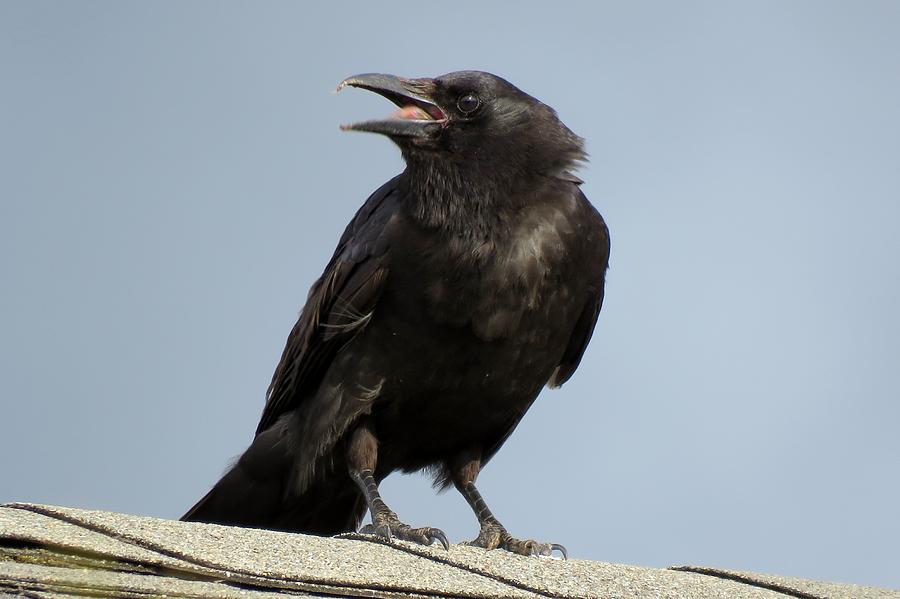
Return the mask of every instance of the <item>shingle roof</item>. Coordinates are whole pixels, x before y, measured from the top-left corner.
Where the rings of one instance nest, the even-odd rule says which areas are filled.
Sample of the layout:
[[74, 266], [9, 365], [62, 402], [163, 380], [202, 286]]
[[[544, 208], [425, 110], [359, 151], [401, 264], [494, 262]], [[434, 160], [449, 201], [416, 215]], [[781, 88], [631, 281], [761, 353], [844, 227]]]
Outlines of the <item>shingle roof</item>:
[[611, 597], [783, 599], [787, 597], [883, 599], [900, 597], [896, 591], [703, 568], [652, 569], [571, 559], [567, 561], [526, 557], [456, 545], [448, 551], [402, 542], [387, 543], [368, 537], [330, 538], [175, 521], [103, 512], [27, 504], [0, 506], [0, 591], [32, 597], [88, 596], [141, 597], [165, 595], [171, 597], [244, 597], [261, 599], [287, 596], [520, 598], [524, 597], [591, 598]]

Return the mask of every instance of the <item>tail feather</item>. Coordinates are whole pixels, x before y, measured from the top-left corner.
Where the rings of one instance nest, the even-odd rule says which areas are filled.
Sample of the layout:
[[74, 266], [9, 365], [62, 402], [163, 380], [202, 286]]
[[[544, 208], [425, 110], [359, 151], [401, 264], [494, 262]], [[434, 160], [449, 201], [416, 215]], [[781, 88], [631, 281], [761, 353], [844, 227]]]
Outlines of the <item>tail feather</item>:
[[270, 529], [321, 535], [331, 535], [355, 530], [365, 512], [364, 498], [348, 475], [338, 469], [323, 469], [301, 490], [290, 488], [292, 463], [283, 434], [275, 427], [257, 436], [253, 443], [232, 468], [217, 482], [215, 486], [184, 515], [181, 520]]

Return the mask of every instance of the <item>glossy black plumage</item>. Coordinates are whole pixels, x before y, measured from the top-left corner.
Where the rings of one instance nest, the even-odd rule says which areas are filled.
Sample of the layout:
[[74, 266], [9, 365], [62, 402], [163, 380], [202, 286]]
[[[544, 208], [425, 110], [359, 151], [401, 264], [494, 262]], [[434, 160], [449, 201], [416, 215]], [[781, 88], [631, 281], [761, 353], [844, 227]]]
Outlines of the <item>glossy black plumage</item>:
[[[480, 467], [494, 455], [545, 385], [560, 386], [573, 374], [590, 339], [602, 304], [609, 249], [609, 236], [602, 218], [585, 198], [572, 171], [583, 158], [582, 142], [559, 121], [554, 111], [493, 74], [468, 71], [430, 79], [403, 79], [375, 74], [348, 79], [346, 84], [379, 92], [407, 111], [398, 117], [346, 127], [385, 133], [400, 146], [408, 168], [371, 195], [349, 224], [321, 278], [313, 286], [276, 369], [254, 442], [238, 462], [184, 519], [325, 534], [356, 530], [369, 501], [378, 533], [428, 542], [435, 535], [404, 532], [395, 516], [376, 512], [361, 476], [371, 470], [373, 485], [395, 470], [434, 469], [441, 484], [454, 483], [475, 508], [474, 480]], [[488, 511], [482, 522], [481, 546], [502, 546], [522, 553], [534, 547], [516, 544]]]

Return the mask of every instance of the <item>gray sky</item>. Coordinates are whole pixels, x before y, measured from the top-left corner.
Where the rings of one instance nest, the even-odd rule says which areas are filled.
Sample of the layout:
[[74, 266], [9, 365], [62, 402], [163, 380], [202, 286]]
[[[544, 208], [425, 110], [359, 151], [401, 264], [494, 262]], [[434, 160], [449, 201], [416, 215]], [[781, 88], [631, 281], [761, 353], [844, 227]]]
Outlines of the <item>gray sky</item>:
[[[514, 535], [564, 543], [576, 557], [655, 566], [692, 563], [900, 588], [900, 367], [900, 78], [900, 2], [808, 2], [430, 3], [177, 2], [31, 2], [0, 3], [0, 399], [2, 406], [0, 501], [20, 500], [176, 518], [205, 492], [252, 437], [273, 368], [310, 284], [319, 275], [345, 224], [371, 191], [403, 168], [397, 149], [378, 135], [340, 133], [338, 123], [388, 113], [389, 102], [358, 90], [330, 94], [342, 77], [372, 70], [422, 77], [470, 67], [498, 73], [555, 108], [572, 129], [587, 139], [592, 162], [582, 171], [585, 191], [610, 223], [613, 250], [604, 311], [580, 371], [561, 391], [546, 391], [481, 478], [485, 498]], [[454, 491], [434, 497], [426, 477], [394, 475], [383, 486], [387, 501], [409, 524], [440, 526], [456, 541], [475, 536], [477, 522]]]

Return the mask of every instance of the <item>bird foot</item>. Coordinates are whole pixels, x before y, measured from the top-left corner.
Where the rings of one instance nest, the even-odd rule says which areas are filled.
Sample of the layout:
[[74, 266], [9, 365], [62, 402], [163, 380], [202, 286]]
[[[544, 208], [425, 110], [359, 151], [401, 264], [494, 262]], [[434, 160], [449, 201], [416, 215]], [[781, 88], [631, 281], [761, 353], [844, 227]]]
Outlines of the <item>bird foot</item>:
[[439, 529], [431, 527], [414, 528], [400, 521], [396, 514], [389, 510], [385, 512], [373, 515], [373, 522], [360, 529], [360, 533], [378, 536], [387, 541], [394, 539], [409, 541], [428, 546], [437, 540], [445, 550], [449, 550], [449, 542], [445, 533]]
[[479, 534], [474, 540], [464, 543], [464, 545], [480, 547], [489, 550], [499, 548], [519, 555], [551, 557], [554, 552], [559, 552], [563, 559], [567, 559], [567, 551], [563, 545], [552, 543], [540, 543], [533, 540], [522, 540], [512, 537], [499, 522], [490, 522], [482, 524]]

